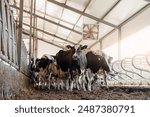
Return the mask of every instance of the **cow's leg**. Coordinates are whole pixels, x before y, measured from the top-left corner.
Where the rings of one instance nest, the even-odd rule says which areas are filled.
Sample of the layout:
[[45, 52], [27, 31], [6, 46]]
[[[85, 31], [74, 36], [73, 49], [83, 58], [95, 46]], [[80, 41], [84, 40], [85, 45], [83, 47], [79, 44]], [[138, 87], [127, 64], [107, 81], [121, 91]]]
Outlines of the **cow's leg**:
[[79, 75], [79, 83], [81, 87], [81, 89], [82, 87], [85, 92], [86, 90], [86, 85], [87, 83], [85, 73], [82, 73], [80, 77]]
[[73, 89], [73, 86], [74, 82], [71, 78], [70, 83], [70, 91], [74, 90]]
[[86, 70], [85, 74], [86, 72], [87, 83], [87, 87], [88, 91], [91, 91], [91, 86], [90, 85], [91, 83], [90, 82], [89, 73], [88, 72], [90, 71]]
[[65, 88], [68, 92], [69, 89], [70, 84], [69, 86], [70, 79], [70, 75], [69, 72], [65, 72], [66, 79], [65, 80]]
[[60, 90], [60, 79], [58, 79], [57, 82], [57, 90]]
[[93, 75], [92, 88], [93, 91], [96, 87], [98, 82], [98, 77], [97, 73]]
[[63, 89], [63, 85], [64, 87], [62, 79], [59, 78], [58, 81], [57, 90], [59, 90]]
[[53, 77], [53, 85], [54, 89], [57, 89], [58, 81], [59, 77]]
[[43, 78], [41, 78], [41, 84], [43, 90], [44, 88], [45, 83]]
[[64, 84], [63, 80], [61, 80], [60, 87], [63, 91], [64, 88]]
[[69, 79], [66, 79], [65, 86], [66, 84], [66, 89], [68, 92], [69, 88]]
[[48, 88], [50, 91], [51, 83], [51, 78], [52, 74], [51, 71], [48, 77]]
[[67, 73], [69, 73], [69, 91], [72, 91], [73, 89], [73, 85], [74, 83], [72, 70], [68, 70], [71, 71]]
[[77, 90], [80, 90], [79, 81], [79, 77], [77, 76], [75, 80], [77, 80], [75, 82]]
[[82, 76], [82, 87], [85, 92], [86, 90], [86, 86], [87, 82], [86, 81], [86, 77], [84, 73]]
[[82, 86], [83, 81], [82, 76], [81, 74], [78, 79], [79, 87], [79, 91]]
[[41, 78], [39, 76], [38, 81], [38, 85], [40, 88], [41, 84]]
[[39, 76], [37, 72], [34, 72], [34, 76], [33, 74], [34, 78], [34, 81], [35, 87], [38, 86], [39, 86]]
[[87, 83], [87, 87], [88, 91], [91, 91], [92, 84], [93, 78], [92, 73], [90, 69], [86, 70]]
[[81, 75], [79, 77], [79, 83], [81, 87], [82, 87], [85, 92], [86, 90], [86, 86], [87, 82], [86, 81], [85, 70], [81, 69]]
[[107, 80], [107, 76], [108, 78], [106, 71], [104, 71], [104, 80], [106, 88], [108, 89]]

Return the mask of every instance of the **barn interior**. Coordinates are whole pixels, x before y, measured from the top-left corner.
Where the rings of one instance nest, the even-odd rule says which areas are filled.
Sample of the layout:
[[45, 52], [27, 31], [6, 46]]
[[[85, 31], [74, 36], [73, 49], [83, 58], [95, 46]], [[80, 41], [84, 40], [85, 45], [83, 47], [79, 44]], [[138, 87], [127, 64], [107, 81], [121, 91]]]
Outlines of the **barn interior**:
[[[29, 78], [29, 66], [31, 63], [31, 58], [41, 58], [43, 54], [55, 55], [60, 50], [64, 49], [67, 44], [72, 46], [79, 45], [87, 45], [89, 49], [98, 54], [102, 52], [113, 58], [111, 65], [113, 72], [117, 73], [115, 78], [107, 83], [112, 86], [121, 86], [134, 87], [136, 92], [140, 92], [135, 97], [135, 92], [128, 89], [126, 89], [132, 92], [133, 97], [127, 96], [123, 94], [121, 95], [123, 98], [119, 97], [116, 93], [118, 90], [119, 94], [123, 92], [127, 93], [129, 92], [122, 89], [117, 89], [112, 88], [112, 90], [108, 92], [107, 100], [112, 93], [117, 95], [115, 99], [150, 99], [150, 93], [149, 89], [150, 85], [150, 45], [149, 47], [150, 39], [150, 0], [1, 0], [0, 3], [0, 99], [44, 99], [41, 97], [40, 96], [22, 98], [26, 95], [20, 96], [17, 95], [20, 91], [33, 93], [28, 87], [30, 87], [28, 82]], [[53, 97], [50, 97], [48, 90], [43, 93], [48, 96], [45, 99], [87, 99], [92, 92], [85, 97], [81, 97], [86, 93], [81, 91], [82, 96], [80, 97], [77, 91], [73, 92], [60, 91], [62, 93], [53, 91]], [[97, 90], [93, 92], [93, 96], [88, 99], [105, 99], [105, 97], [96, 96]], [[40, 94], [44, 90], [37, 90], [33, 89], [35, 92]], [[139, 87], [145, 90], [143, 92], [139, 91]], [[107, 93], [107, 92], [99, 89], [101, 93]], [[70, 97], [66, 97], [61, 94], [70, 95]], [[75, 96], [76, 98], [71, 97], [71, 95]], [[115, 93], [111, 91], [115, 89]], [[141, 95], [144, 97], [137, 97]], [[146, 91], [147, 95], [144, 95]]]

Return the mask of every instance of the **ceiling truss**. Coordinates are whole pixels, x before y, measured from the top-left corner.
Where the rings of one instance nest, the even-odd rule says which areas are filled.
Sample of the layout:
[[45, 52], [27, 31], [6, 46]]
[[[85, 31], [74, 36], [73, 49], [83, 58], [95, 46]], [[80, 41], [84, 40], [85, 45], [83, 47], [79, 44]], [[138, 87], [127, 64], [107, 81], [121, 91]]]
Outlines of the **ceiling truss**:
[[[47, 0], [47, 1], [59, 6], [67, 9], [77, 13], [80, 14], [80, 18], [82, 15], [94, 20], [98, 22], [96, 23], [102, 23], [114, 28], [114, 29], [109, 32], [93, 44], [90, 47], [90, 48], [94, 46], [96, 44], [101, 40], [103, 39], [117, 29], [118, 29], [130, 20], [133, 19], [133, 18], [144, 10], [148, 8], [149, 6], [150, 8], [150, 4], [148, 4], [146, 5], [134, 14], [125, 21], [118, 26], [115, 25], [108, 22], [104, 21], [104, 18], [119, 4], [121, 0], [118, 0], [108, 11], [108, 12], [103, 15], [100, 19], [96, 17], [89, 14], [85, 13], [85, 11], [89, 5], [91, 1], [92, 0], [89, 0], [89, 1], [83, 11], [80, 11], [67, 5], [63, 3], [58, 2], [54, 0]], [[24, 9], [23, 8], [23, 12], [24, 12], [30, 15], [31, 13], [32, 15], [33, 16], [39, 18], [43, 20], [51, 23], [66, 29], [72, 31], [69, 33], [73, 32], [78, 33], [76, 34], [82, 35], [82, 32], [80, 32], [74, 29], [76, 24], [77, 24], [77, 21], [76, 23], [73, 27], [74, 28], [70, 28], [66, 26], [48, 19], [48, 18], [40, 16], [40, 15], [32, 13], [29, 12], [31, 11], [28, 11]], [[75, 45], [76, 43], [73, 42], [68, 40], [69, 38], [69, 36], [65, 39], [56, 35], [57, 34], [52, 34], [48, 32], [38, 28], [34, 27], [31, 28], [34, 28], [39, 31], [51, 36], [56, 37], [54, 38], [58, 38], [71, 44]], [[40, 38], [41, 37], [37, 37], [38, 39], [46, 42], [47, 43], [51, 44], [60, 48], [64, 48], [63, 47], [56, 44], [52, 43]], [[20, 8], [16, 6], [12, 5], [11, 7], [16, 8], [14, 9], [20, 10]], [[24, 23], [24, 25], [29, 26], [29, 25]], [[77, 43], [79, 44], [82, 40], [81, 40]], [[80, 19], [79, 17], [78, 21]], [[147, 1], [149, 0], [145, 0]], [[28, 34], [27, 32], [26, 34]]]

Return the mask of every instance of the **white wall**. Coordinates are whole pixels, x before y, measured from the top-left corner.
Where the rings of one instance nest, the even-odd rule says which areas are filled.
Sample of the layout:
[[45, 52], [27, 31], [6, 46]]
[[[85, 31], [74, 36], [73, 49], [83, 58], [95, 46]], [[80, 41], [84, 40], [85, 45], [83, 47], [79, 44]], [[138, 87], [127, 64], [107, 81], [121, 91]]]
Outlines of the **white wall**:
[[100, 43], [98, 41], [98, 43], [94, 45], [91, 49], [92, 50], [96, 52], [96, 51], [100, 50]]
[[136, 54], [147, 54], [150, 50], [150, 8], [149, 8], [129, 22], [121, 28], [122, 32], [121, 50], [121, 56], [122, 58], [127, 57], [132, 57]]
[[126, 24], [121, 28], [122, 32], [122, 38], [125, 38], [135, 33], [148, 26], [149, 24], [150, 26], [150, 8], [146, 10], [140, 14], [132, 20]]
[[117, 30], [115, 31], [105, 38], [103, 39], [102, 44], [102, 50], [108, 55], [113, 57], [113, 61], [114, 60], [118, 59], [118, 31]]
[[[121, 46], [120, 50], [121, 54], [121, 58], [128, 57], [132, 57], [136, 54], [146, 54], [149, 50], [150, 52], [150, 8], [149, 8], [137, 16], [126, 24], [121, 28], [121, 38], [122, 38], [121, 42]], [[118, 59], [118, 31], [115, 31], [115, 32], [106, 37], [102, 42], [102, 48], [107, 54], [112, 56], [116, 59]]]
[[105, 48], [109, 47], [118, 42], [118, 31], [116, 29], [116, 31], [110, 34], [110, 35], [103, 39], [102, 44], [102, 49], [107, 49]]

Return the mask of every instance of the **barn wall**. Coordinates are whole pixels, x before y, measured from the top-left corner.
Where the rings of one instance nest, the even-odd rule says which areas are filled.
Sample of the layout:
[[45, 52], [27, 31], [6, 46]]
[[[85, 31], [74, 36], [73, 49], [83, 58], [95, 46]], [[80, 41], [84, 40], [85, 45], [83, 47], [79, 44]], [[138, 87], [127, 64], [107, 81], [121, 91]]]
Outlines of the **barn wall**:
[[28, 84], [28, 80], [26, 79], [28, 79], [23, 73], [19, 72], [14, 68], [5, 62], [1, 60], [0, 61], [0, 99], [10, 99], [15, 96], [15, 94], [19, 92], [21, 90], [26, 90]]
[[104, 49], [111, 46], [116, 43], [118, 42], [118, 31], [116, 31], [110, 34], [110, 35], [103, 39], [102, 44], [102, 49]]
[[13, 16], [13, 12], [9, 6], [8, 1], [9, 0], [0, 0], [0, 99], [8, 99], [12, 97], [20, 90], [24, 88], [27, 84], [27, 79], [28, 79], [24, 74], [28, 75], [29, 71], [28, 73], [27, 55], [27, 51], [23, 42], [22, 40], [21, 51], [21, 61], [20, 70], [19, 70], [17, 47], [18, 47], [17, 42], [17, 28], [16, 23]]
[[129, 22], [123, 26], [122, 25], [121, 31], [122, 29], [122, 39], [123, 39], [137, 32], [146, 27], [150, 25], [150, 19], [149, 21], [150, 17], [150, 8], [149, 8], [137, 16]]
[[100, 43], [98, 43], [94, 45], [91, 49], [91, 50], [96, 51], [100, 50]]
[[112, 56], [114, 60], [118, 59], [118, 30], [116, 30], [113, 32], [105, 38], [102, 40], [102, 49], [107, 55]]
[[[150, 35], [148, 35], [150, 32], [150, 8], [148, 8], [140, 14], [131, 20], [123, 26], [121, 28], [121, 40], [119, 51], [118, 49], [118, 30], [117, 30], [103, 39], [102, 44], [102, 50], [116, 59], [118, 59], [120, 55], [121, 59], [125, 57], [132, 57], [136, 54], [140, 54], [144, 53], [144, 54], [149, 50], [150, 52], [150, 46], [148, 46], [150, 37]], [[148, 31], [145, 32], [143, 31], [144, 29]], [[120, 52], [121, 55], [118, 54], [120, 50]], [[143, 43], [146, 42], [148, 43]], [[142, 46], [143, 45], [145, 46]]]
[[147, 9], [142, 13], [126, 24], [121, 28], [122, 32], [122, 36], [121, 47], [122, 56], [121, 56], [122, 58], [127, 57], [132, 57], [136, 54], [147, 54], [150, 50], [150, 45], [149, 47], [150, 39], [149, 41], [150, 37], [150, 19], [149, 21], [150, 17], [150, 8], [148, 9]]

